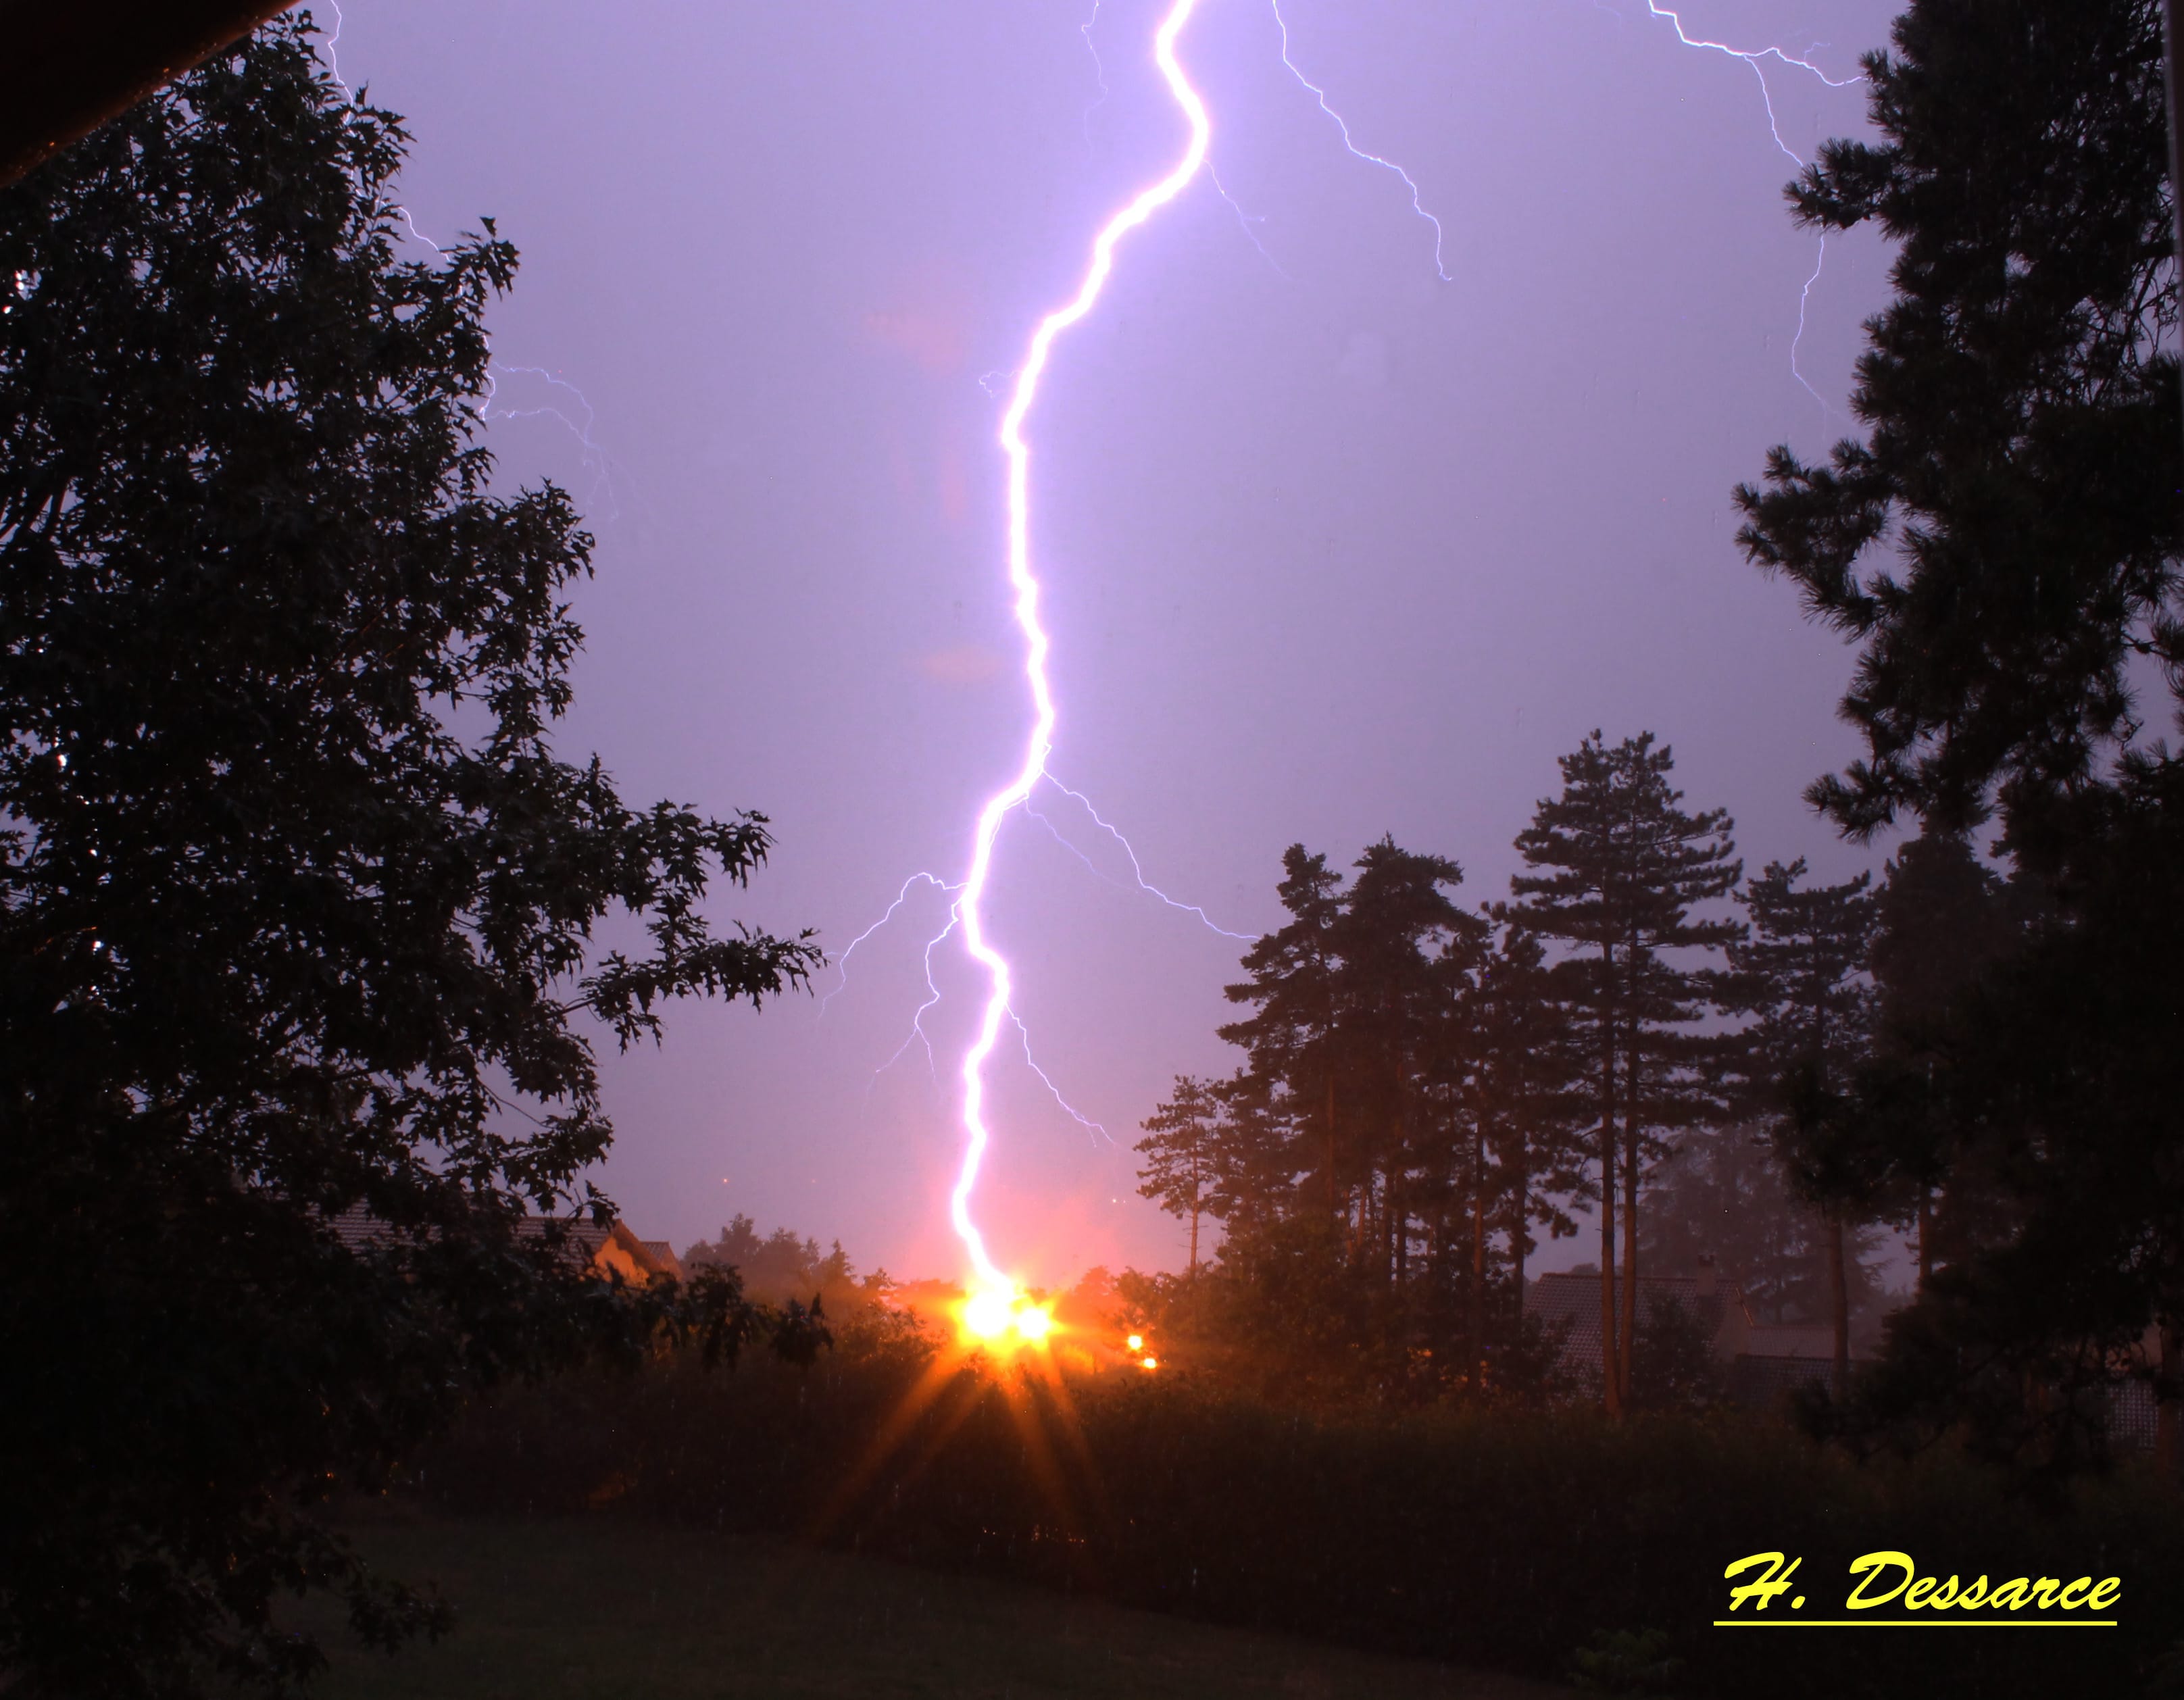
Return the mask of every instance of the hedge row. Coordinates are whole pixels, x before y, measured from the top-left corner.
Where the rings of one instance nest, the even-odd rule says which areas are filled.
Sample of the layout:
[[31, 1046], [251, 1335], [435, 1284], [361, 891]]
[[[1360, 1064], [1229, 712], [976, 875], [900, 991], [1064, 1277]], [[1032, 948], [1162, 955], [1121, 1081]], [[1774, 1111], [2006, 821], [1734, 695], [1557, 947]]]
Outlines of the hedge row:
[[[1658, 1418], [1611, 1426], [1589, 1415], [1491, 1412], [1313, 1418], [1175, 1379], [1117, 1372], [1044, 1381], [936, 1363], [900, 1342], [893, 1348], [838, 1353], [806, 1371], [767, 1362], [711, 1375], [672, 1362], [635, 1377], [582, 1377], [510, 1393], [481, 1408], [418, 1472], [421, 1491], [448, 1510], [523, 1513], [601, 1506], [1095, 1591], [1128, 1604], [1552, 1677], [1589, 1669], [1598, 1680], [1697, 1697], [2120, 1694], [2142, 1692], [2184, 1630], [2184, 1503], [2141, 1473], [2087, 1486], [2064, 1507], [2034, 1508], [1957, 1460], [1858, 1467], [1775, 1426]], [[1843, 1602], [1852, 1557], [1880, 1548], [1911, 1553], [1922, 1573], [2124, 1579], [2116, 1630], [1724, 1630], [1730, 1561], [1769, 1550], [1799, 1556], [1808, 1616]]]

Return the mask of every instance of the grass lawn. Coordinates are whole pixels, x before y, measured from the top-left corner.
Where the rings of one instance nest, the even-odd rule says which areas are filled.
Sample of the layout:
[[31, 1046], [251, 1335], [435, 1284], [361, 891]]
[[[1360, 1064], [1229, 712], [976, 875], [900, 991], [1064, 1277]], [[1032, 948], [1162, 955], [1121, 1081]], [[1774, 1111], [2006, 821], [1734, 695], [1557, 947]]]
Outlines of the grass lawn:
[[312, 1613], [335, 1662], [320, 1692], [329, 1700], [699, 1700], [703, 1697], [974, 1697], [981, 1700], [1106, 1696], [1182, 1700], [1272, 1696], [1367, 1700], [1550, 1700], [1568, 1692], [1513, 1678], [1360, 1654], [1272, 1636], [1225, 1630], [1006, 1583], [950, 1576], [886, 1563], [601, 1516], [549, 1520], [370, 1520], [353, 1532], [376, 1563], [410, 1580], [435, 1580], [460, 1609], [460, 1628], [443, 1642], [389, 1657], [343, 1645], [337, 1615]]

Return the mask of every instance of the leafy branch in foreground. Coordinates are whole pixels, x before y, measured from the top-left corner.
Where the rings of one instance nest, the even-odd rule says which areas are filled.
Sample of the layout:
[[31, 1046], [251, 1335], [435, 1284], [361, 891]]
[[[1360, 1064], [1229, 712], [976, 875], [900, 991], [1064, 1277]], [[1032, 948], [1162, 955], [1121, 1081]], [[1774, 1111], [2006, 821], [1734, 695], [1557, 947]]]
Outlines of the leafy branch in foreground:
[[[10, 1396], [0, 1407], [0, 1452], [37, 1463], [0, 1478], [0, 1670], [52, 1692], [178, 1696], [232, 1677], [278, 1686], [309, 1671], [315, 1650], [274, 1629], [268, 1603], [281, 1591], [334, 1586], [373, 1639], [433, 1625], [430, 1601], [377, 1582], [311, 1518], [330, 1491], [380, 1481], [481, 1387], [678, 1337], [717, 1361], [762, 1337], [808, 1356], [824, 1324], [757, 1310], [723, 1277], [634, 1290], [601, 1284], [524, 1218], [610, 1209], [584, 1179], [610, 1140], [593, 1048], [597, 1021], [624, 1045], [659, 1034], [665, 1002], [699, 993], [763, 1001], [802, 984], [822, 958], [810, 938], [709, 928], [708, 886], [745, 883], [772, 848], [764, 817], [626, 806], [599, 761], [565, 762], [550, 745], [582, 637], [566, 599], [592, 549], [568, 496], [549, 483], [502, 493], [477, 431], [489, 381], [485, 309], [513, 280], [516, 254], [489, 224], [429, 262], [403, 258], [391, 184], [408, 139], [393, 115], [351, 101], [319, 68], [304, 17], [269, 26], [0, 193], [0, 1198], [14, 1240], [0, 1318]], [[594, 928], [623, 915], [644, 929], [641, 951], [593, 957]], [[386, 1229], [360, 1246], [334, 1230], [359, 1209]]]

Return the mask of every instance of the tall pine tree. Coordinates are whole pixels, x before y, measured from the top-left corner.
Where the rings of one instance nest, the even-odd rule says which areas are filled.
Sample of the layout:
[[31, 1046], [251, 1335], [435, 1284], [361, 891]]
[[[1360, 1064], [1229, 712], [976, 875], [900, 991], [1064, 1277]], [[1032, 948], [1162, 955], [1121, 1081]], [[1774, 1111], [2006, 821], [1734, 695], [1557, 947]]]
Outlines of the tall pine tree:
[[1163, 1210], [1187, 1221], [1189, 1238], [1187, 1278], [1195, 1279], [1199, 1267], [1201, 1218], [1217, 1209], [1217, 1179], [1223, 1165], [1223, 1106], [1216, 1084], [1188, 1076], [1177, 1076], [1172, 1096], [1141, 1124], [1148, 1136], [1133, 1148], [1142, 1155], [1140, 1195], [1158, 1201]]
[[[1697, 1024], [1713, 1012], [1719, 989], [1703, 958], [1740, 937], [1736, 922], [1696, 917], [1695, 909], [1730, 895], [1741, 878], [1725, 811], [1685, 811], [1669, 782], [1673, 753], [1646, 732], [1610, 748], [1597, 730], [1561, 761], [1563, 794], [1540, 801], [1515, 845], [1533, 872], [1512, 878], [1516, 902], [1499, 912], [1566, 948], [1554, 969], [1564, 998], [1587, 1029], [1590, 1051], [1590, 1118], [1597, 1130], [1602, 1248], [1601, 1290], [1604, 1402], [1611, 1416], [1627, 1409], [1637, 1323], [1635, 1301], [1639, 1262], [1635, 1221], [1644, 1167], [1663, 1132], [1704, 1119], [1715, 1110], [1703, 1087]], [[1623, 1227], [1619, 1284], [1615, 1246], [1619, 1185]]]
[[1877, 907], [1869, 873], [1839, 884], [1798, 889], [1808, 867], [1801, 857], [1790, 864], [1771, 863], [1741, 894], [1749, 923], [1747, 937], [1728, 945], [1730, 966], [1741, 976], [1740, 1000], [1755, 1018], [1744, 1036], [1747, 1063], [1759, 1110], [1780, 1156], [1806, 1195], [1823, 1201], [1830, 1313], [1834, 1332], [1834, 1389], [1839, 1400], [1848, 1392], [1851, 1303], [1846, 1257], [1846, 1222], [1854, 1211], [1877, 1207], [1871, 1184], [1852, 1184], [1839, 1168], [1837, 1145], [1823, 1138], [1825, 1119], [1813, 1113], [1815, 1107], [1839, 1101], [1869, 1052], [1875, 1000], [1869, 973]]
[[1955, 1207], [1982, 1195], [2002, 1207], [1930, 1274], [1914, 1313], [1897, 1318], [1862, 1419], [1914, 1444], [1954, 1429], [1996, 1457], [2060, 1471], [2098, 1454], [2105, 1387], [2153, 1325], [2163, 1457], [2176, 1464], [2184, 1426], [2184, 1109], [2172, 1062], [2184, 1050], [2184, 763], [2148, 730], [2184, 711], [2184, 532], [2174, 343], [2178, 309], [2159, 0], [1914, 0], [1866, 66], [1875, 140], [1830, 142], [1789, 195], [1800, 220], [1830, 230], [1873, 225], [1898, 245], [1892, 301], [1871, 323], [1851, 406], [1864, 430], [1815, 465], [1775, 449], [1762, 488], [1740, 488], [1743, 549], [1858, 651], [1843, 714], [1864, 736], [1864, 756], [1811, 794], [1847, 833], [1869, 835], [1907, 810], [1943, 838], [1998, 820], [2012, 859], [2044, 886], [2044, 915], [1958, 991], [1914, 1047], [1889, 1043], [1840, 1120], [1938, 1179]]

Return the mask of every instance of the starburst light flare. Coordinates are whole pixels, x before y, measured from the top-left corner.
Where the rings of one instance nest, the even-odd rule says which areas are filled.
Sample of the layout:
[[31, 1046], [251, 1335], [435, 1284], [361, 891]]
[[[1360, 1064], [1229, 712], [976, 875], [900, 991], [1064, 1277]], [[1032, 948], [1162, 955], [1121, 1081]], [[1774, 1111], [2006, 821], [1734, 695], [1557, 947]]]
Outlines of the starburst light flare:
[[999, 428], [999, 443], [1006, 460], [1006, 556], [1015, 616], [1027, 645], [1025, 672], [1035, 715], [1022, 764], [1012, 780], [987, 800], [976, 822], [971, 863], [956, 906], [967, 950], [987, 972], [989, 988], [979, 1028], [962, 1062], [964, 1155], [950, 1201], [950, 1222], [967, 1250], [977, 1283], [988, 1292], [1014, 1295], [1016, 1285], [993, 1262], [971, 1212], [971, 1201], [990, 1137], [986, 1123], [984, 1068], [1011, 1011], [1011, 977], [1009, 962], [986, 937], [983, 905], [999, 829], [1006, 814], [1027, 800], [1045, 772], [1057, 716], [1046, 666], [1050, 643], [1039, 618], [1039, 583], [1033, 568], [1030, 544], [1029, 484], [1030, 447], [1022, 432], [1057, 337], [1090, 313], [1112, 271], [1115, 250], [1122, 238], [1177, 197], [1205, 165], [1212, 137], [1206, 108], [1184, 74], [1174, 49], [1197, 0], [1176, 0], [1155, 31], [1154, 59], [1189, 124], [1190, 137], [1182, 156], [1168, 173], [1139, 192], [1095, 235], [1088, 265], [1074, 296], [1040, 320], [1034, 331]]

